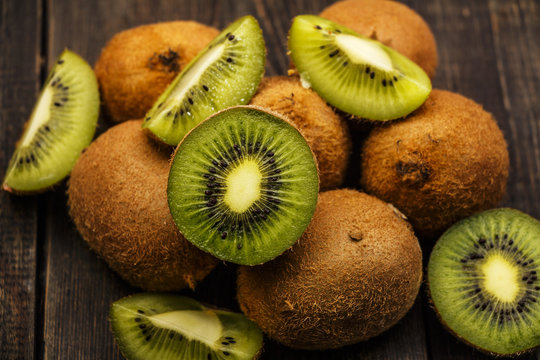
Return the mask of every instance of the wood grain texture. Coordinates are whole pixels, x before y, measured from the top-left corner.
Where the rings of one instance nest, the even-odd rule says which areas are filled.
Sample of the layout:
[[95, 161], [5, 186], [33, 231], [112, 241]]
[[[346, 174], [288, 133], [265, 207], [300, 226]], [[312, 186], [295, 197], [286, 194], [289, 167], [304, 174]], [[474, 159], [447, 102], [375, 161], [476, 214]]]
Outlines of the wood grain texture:
[[[34, 341], [36, 297], [37, 217], [37, 197], [22, 198], [0, 191], [0, 359], [31, 359], [34, 355]], [[41, 15], [35, 1], [18, 2], [14, 1], [1, 1], [0, 7], [0, 82], [0, 178], [3, 179], [16, 142], [31, 111], [39, 90], [40, 58], [40, 33]]]

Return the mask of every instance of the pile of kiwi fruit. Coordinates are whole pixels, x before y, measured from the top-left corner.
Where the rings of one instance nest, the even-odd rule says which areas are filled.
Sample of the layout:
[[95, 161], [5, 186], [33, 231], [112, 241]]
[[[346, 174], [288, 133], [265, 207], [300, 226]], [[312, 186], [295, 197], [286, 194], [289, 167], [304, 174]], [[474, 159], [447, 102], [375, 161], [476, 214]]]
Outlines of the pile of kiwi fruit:
[[[67, 186], [69, 212], [78, 231], [94, 252], [131, 285], [147, 291], [113, 302], [109, 315], [112, 331], [126, 359], [253, 359], [263, 352], [263, 335], [295, 349], [334, 349], [373, 338], [398, 323], [412, 307], [424, 279], [440, 322], [460, 339], [482, 351], [497, 355], [517, 355], [540, 346], [540, 221], [513, 209], [496, 209], [506, 190], [509, 162], [505, 139], [493, 116], [472, 100], [445, 90], [431, 89], [438, 60], [435, 39], [425, 21], [408, 6], [389, 0], [343, 0], [314, 15], [300, 15], [292, 20], [288, 40], [291, 68], [286, 76], [263, 77], [266, 53], [263, 34], [256, 19], [248, 14], [220, 31], [192, 20], [153, 24], [122, 31], [105, 46], [94, 68], [67, 49], [54, 65], [6, 173], [2, 188], [17, 195], [46, 191], [70, 174]], [[194, 289], [221, 262], [238, 263], [237, 298], [241, 315], [173, 293], [188, 287]], [[350, 157], [355, 141], [349, 128], [361, 122], [371, 129], [362, 142], [360, 160]], [[115, 124], [91, 143], [101, 106], [104, 117]], [[424, 275], [422, 247], [428, 254], [427, 276]]]

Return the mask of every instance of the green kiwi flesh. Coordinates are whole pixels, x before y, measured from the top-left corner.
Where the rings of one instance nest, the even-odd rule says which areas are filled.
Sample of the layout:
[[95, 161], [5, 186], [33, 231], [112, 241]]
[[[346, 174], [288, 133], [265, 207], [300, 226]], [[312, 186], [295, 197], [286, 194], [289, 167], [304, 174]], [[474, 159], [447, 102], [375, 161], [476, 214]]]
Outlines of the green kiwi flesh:
[[177, 145], [186, 133], [201, 121], [216, 112], [230, 106], [247, 104], [255, 93], [264, 74], [265, 54], [265, 45], [262, 32], [256, 19], [251, 16], [246, 16], [237, 20], [219, 34], [202, 52], [197, 55], [166, 89], [146, 115], [143, 127], [149, 130], [161, 141], [170, 145]]
[[224, 359], [245, 360], [256, 358], [262, 347], [262, 333], [256, 325], [242, 315], [237, 313], [207, 308], [191, 298], [178, 295], [153, 293], [141, 293], [120, 299], [111, 305], [110, 316], [112, 331], [122, 353], [128, 360], [177, 359], [204, 360]]
[[301, 15], [294, 18], [289, 34], [288, 44], [291, 58], [298, 71], [305, 86], [310, 86], [330, 104], [343, 111], [359, 117], [371, 120], [390, 120], [405, 116], [420, 106], [428, 96], [431, 90], [431, 83], [429, 78], [421, 68], [409, 59], [379, 42], [363, 36], [348, 28], [314, 15]]
[[472, 216], [459, 222], [446, 231], [435, 245], [428, 264], [428, 283], [432, 301], [441, 320], [457, 337], [473, 346], [491, 354], [504, 355], [518, 354], [540, 346], [540, 281], [538, 277], [540, 270], [540, 222], [533, 218], [517, 210], [504, 208], [489, 210]]
[[180, 231], [187, 239], [200, 248], [223, 260], [246, 265], [261, 264], [276, 257], [296, 242], [309, 223], [314, 213], [318, 195], [318, 179], [317, 168], [312, 152], [301, 134], [285, 120], [274, 114], [255, 107], [237, 106], [217, 113], [192, 130], [178, 147], [172, 162], [167, 190], [169, 206], [174, 220]]
[[94, 135], [99, 113], [99, 95], [97, 81], [92, 68], [78, 55], [65, 49], [55, 62], [43, 86], [40, 96], [26, 125], [24, 133], [18, 142], [14, 153], [9, 163], [3, 183], [3, 189], [10, 192], [19, 193], [34, 193], [47, 189], [61, 180], [68, 175], [82, 151], [91, 141]]

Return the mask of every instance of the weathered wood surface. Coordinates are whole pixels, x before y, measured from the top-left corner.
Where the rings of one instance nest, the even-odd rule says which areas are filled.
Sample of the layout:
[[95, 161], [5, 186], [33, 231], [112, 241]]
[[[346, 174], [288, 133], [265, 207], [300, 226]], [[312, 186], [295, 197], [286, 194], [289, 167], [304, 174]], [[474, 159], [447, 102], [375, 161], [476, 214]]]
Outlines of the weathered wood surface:
[[[121, 359], [109, 330], [107, 314], [110, 303], [123, 296], [137, 291], [126, 284], [105, 265], [85, 244], [75, 230], [66, 210], [65, 183], [45, 195], [22, 198], [0, 192], [0, 359]], [[37, 96], [39, 87], [50, 65], [65, 46], [72, 49], [93, 64], [99, 56], [100, 50], [115, 32], [144, 23], [180, 19], [192, 19], [220, 28], [242, 15], [252, 14], [259, 20], [264, 32], [268, 51], [267, 75], [285, 74], [290, 62], [286, 56], [286, 36], [292, 17], [302, 13], [317, 13], [333, 1], [329, 0], [181, 1], [122, 0], [116, 1], [4, 0], [0, 4], [0, 173], [2, 178], [16, 140]], [[510, 151], [511, 167], [508, 189], [503, 205], [518, 208], [540, 219], [540, 104], [537, 100], [540, 93], [540, 6], [533, 0], [494, 1], [438, 0], [431, 1], [407, 0], [430, 24], [438, 42], [440, 63], [433, 87], [456, 91], [474, 99], [495, 115], [505, 134]], [[484, 359], [488, 357], [460, 343], [443, 329], [427, 304], [424, 290], [413, 309], [396, 327], [371, 341], [335, 351], [317, 352], [295, 351], [270, 341], [266, 343], [263, 359]], [[236, 265], [222, 264], [194, 292], [186, 291], [188, 295], [222, 307], [238, 310], [234, 295]], [[521, 357], [529, 360], [540, 359], [540, 351]], [[110, 125], [100, 120], [100, 132]], [[349, 177], [349, 186], [355, 186], [354, 177]]]

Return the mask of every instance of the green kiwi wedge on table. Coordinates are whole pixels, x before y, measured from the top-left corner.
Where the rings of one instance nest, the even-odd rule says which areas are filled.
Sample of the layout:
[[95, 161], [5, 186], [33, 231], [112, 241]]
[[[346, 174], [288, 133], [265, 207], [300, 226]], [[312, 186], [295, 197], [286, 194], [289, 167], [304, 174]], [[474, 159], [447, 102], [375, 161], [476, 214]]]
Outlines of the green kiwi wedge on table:
[[505, 208], [490, 210], [474, 215], [459, 222], [446, 231], [435, 245], [428, 264], [428, 282], [430, 294], [436, 311], [443, 324], [460, 339], [485, 352], [496, 355], [516, 355], [540, 346], [540, 281], [538, 277], [540, 270], [540, 222], [533, 218], [517, 210]]
[[179, 145], [172, 161], [167, 191], [170, 211], [181, 233], [193, 244], [223, 260], [245, 265], [261, 264], [274, 258], [293, 245], [301, 235], [312, 218], [318, 198], [318, 178], [317, 167], [312, 151], [299, 131], [278, 115], [253, 106], [238, 106], [221, 111], [207, 119], [191, 131]]
[[186, 133], [201, 121], [216, 112], [230, 106], [247, 104], [255, 93], [264, 74], [265, 54], [265, 45], [262, 32], [256, 19], [251, 16], [246, 16], [237, 20], [219, 34], [202, 52], [197, 55], [166, 89], [146, 115], [143, 128], [147, 129], [159, 140], [170, 145], [177, 145]]
[[363, 36], [341, 25], [314, 15], [301, 15], [294, 18], [289, 34], [288, 43], [291, 58], [305, 86], [311, 87], [331, 105], [354, 116], [371, 120], [389, 120], [403, 117], [418, 108], [428, 96], [431, 90], [431, 81], [424, 71], [409, 59], [379, 42]]
[[261, 330], [252, 322], [240, 314], [227, 311], [208, 308], [190, 298], [178, 295], [153, 293], [140, 293], [117, 300], [112, 304], [109, 316], [113, 333], [123, 355], [129, 360], [148, 360], [153, 359], [160, 360], [175, 359], [208, 360], [226, 359], [235, 360], [250, 360], [256, 358], [261, 350], [263, 338]]
[[18, 142], [7, 169], [3, 184], [3, 189], [10, 192], [22, 194], [35, 193], [45, 190], [57, 183], [69, 174], [81, 152], [91, 141], [94, 135], [99, 113], [99, 95], [97, 81], [93, 71], [86, 61], [71, 51], [65, 49], [54, 64], [43, 86], [40, 96], [26, 125], [24, 133]]

